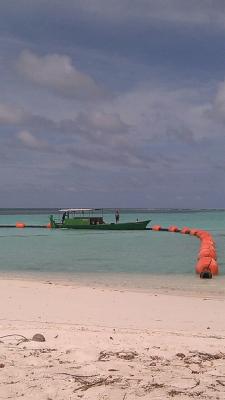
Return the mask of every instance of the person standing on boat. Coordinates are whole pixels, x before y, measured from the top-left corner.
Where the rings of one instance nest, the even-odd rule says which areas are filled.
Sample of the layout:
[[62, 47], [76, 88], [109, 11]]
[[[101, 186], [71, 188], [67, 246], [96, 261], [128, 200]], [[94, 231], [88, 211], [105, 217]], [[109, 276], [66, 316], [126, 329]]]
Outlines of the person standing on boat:
[[64, 223], [66, 216], [66, 212], [64, 212], [62, 216], [62, 223]]
[[116, 223], [118, 223], [120, 218], [119, 210], [117, 208], [115, 212], [115, 217]]

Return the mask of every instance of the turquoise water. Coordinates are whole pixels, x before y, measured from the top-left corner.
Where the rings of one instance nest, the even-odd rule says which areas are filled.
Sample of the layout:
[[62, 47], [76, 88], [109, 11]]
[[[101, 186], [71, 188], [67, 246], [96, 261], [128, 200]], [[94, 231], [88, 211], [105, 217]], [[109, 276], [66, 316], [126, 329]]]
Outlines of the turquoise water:
[[[99, 282], [104, 281], [133, 282], [151, 285], [155, 282], [167, 285], [172, 282], [186, 279], [189, 284], [194, 284], [196, 277], [194, 272], [199, 246], [199, 240], [195, 237], [165, 232], [143, 231], [119, 231], [115, 232], [111, 231], [100, 232], [96, 231], [62, 230], [53, 230], [41, 228], [0, 228], [0, 244], [1, 248], [0, 271], [2, 275], [26, 276], [30, 277], [41, 276], [50, 279], [61, 277], [70, 280], [79, 279], [85, 281]], [[218, 260], [220, 267], [220, 278], [214, 278], [222, 282], [225, 275], [225, 211], [189, 211], [183, 212], [161, 211], [147, 212], [141, 211], [131, 212], [121, 212], [120, 221], [133, 221], [151, 218], [151, 224], [159, 224], [165, 227], [176, 225], [180, 228], [186, 226], [208, 230], [212, 233], [217, 245]], [[0, 224], [15, 224], [18, 220], [28, 224], [48, 224], [48, 213], [30, 211], [26, 215], [26, 209], [23, 215], [17, 214], [15, 210], [8, 210], [6, 214], [0, 215]], [[104, 215], [105, 221], [113, 221], [115, 215], [109, 212]]]

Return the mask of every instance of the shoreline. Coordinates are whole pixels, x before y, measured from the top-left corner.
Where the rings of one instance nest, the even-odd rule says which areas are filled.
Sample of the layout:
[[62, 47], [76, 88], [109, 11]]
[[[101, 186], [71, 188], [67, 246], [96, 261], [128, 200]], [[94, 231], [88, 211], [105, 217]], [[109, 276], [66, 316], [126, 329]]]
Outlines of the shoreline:
[[47, 272], [43, 274], [38, 272], [30, 273], [0, 272], [0, 281], [9, 281], [45, 283], [49, 283], [55, 285], [101, 289], [107, 289], [111, 290], [137, 293], [170, 295], [192, 297], [200, 297], [221, 298], [225, 298], [225, 275], [218, 275], [209, 280], [200, 279], [195, 273], [191, 274], [177, 274], [166, 275], [160, 274], [156, 275], [140, 273], [95, 273], [51, 273]]

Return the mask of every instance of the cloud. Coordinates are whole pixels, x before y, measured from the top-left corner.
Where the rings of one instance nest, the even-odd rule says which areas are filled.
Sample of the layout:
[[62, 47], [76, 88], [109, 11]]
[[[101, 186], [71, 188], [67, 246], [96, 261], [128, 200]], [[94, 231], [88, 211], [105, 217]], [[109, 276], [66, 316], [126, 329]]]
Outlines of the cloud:
[[[147, 84], [119, 96], [112, 101], [100, 105], [95, 103], [88, 110], [80, 112], [72, 118], [65, 118], [58, 121], [23, 111], [22, 117], [11, 121], [11, 126], [14, 131], [19, 128], [18, 140], [26, 148], [42, 151], [57, 152], [68, 158], [67, 162], [76, 163], [80, 165], [98, 168], [102, 165], [104, 168], [155, 169], [160, 159], [162, 171], [173, 169], [186, 157], [186, 153], [192, 151], [194, 160], [194, 150], [203, 139], [211, 140], [216, 137], [221, 137], [220, 123], [209, 115], [210, 104], [209, 97], [206, 102], [205, 95], [200, 93], [199, 88], [168, 88], [161, 86]], [[194, 164], [198, 163], [200, 159], [195, 158]], [[51, 141], [51, 147], [47, 145]], [[212, 96], [211, 105], [214, 100]]]
[[[125, 0], [122, 2], [119, 0], [115, 0], [110, 3], [106, 3], [105, 0], [92, 0], [91, 4], [88, 0], [78, 0], [76, 3], [76, 9], [81, 10], [85, 13], [88, 13], [94, 17], [105, 18], [108, 20], [117, 20], [124, 21], [137, 19], [150, 22], [159, 21], [169, 22], [188, 23], [192, 25], [197, 24], [210, 24], [214, 23], [225, 27], [225, 17], [224, 13], [225, 9], [225, 5], [223, 0], [218, 0], [217, 2], [213, 2], [210, 0], [189, 0], [188, 2], [185, 0], [161, 0], [135, 0], [131, 2], [130, 0]], [[70, 0], [68, 4], [72, 5], [72, 1]]]
[[[130, 19], [130, 21], [139, 20], [148, 22], [161, 21], [174, 23], [174, 22], [194, 24], [205, 24], [225, 27], [225, 5], [223, 0], [217, 0], [213, 2], [210, 0], [153, 0], [122, 0], [114, 0], [110, 2], [103, 0], [63, 0], [63, 6], [61, 0], [48, 0], [48, 4], [43, 0], [20, 0], [18, 6], [16, 1], [12, 2], [3, 2], [0, 7], [1, 13], [5, 18], [19, 18], [23, 20], [28, 16], [40, 23], [42, 22], [45, 28], [45, 21], [49, 19], [53, 23], [60, 25], [61, 21], [65, 22], [67, 16], [67, 25], [76, 19], [85, 21], [90, 20], [103, 20], [107, 22], [113, 21], [118, 24], [118, 22], [123, 23]], [[14, 7], [11, 6], [14, 2]]]
[[212, 114], [214, 117], [215, 118], [219, 118], [220, 120], [225, 122], [225, 81], [219, 83], [215, 97], [215, 98], [212, 109]]
[[99, 111], [93, 111], [88, 113], [86, 112], [80, 112], [76, 119], [76, 123], [80, 133], [86, 140], [100, 144], [106, 144], [111, 145], [116, 143], [126, 136], [129, 131], [130, 127], [123, 121], [118, 113]]
[[121, 134], [121, 132], [127, 131], [127, 127], [125, 123], [121, 120], [121, 118], [119, 114], [113, 114], [102, 112], [93, 112], [89, 114], [81, 113], [78, 116], [78, 122], [82, 124], [82, 123], [87, 124], [88, 127], [92, 129], [103, 132], [105, 131], [108, 132]]
[[23, 120], [24, 116], [24, 111], [18, 107], [16, 106], [0, 103], [0, 124], [15, 124], [19, 123]]
[[47, 142], [36, 138], [35, 136], [28, 131], [22, 131], [17, 134], [17, 137], [19, 140], [25, 147], [30, 148], [34, 150], [43, 150], [48, 148], [49, 147]]
[[83, 99], [90, 100], [103, 98], [106, 96], [106, 92], [99, 86], [96, 83], [90, 76], [80, 71], [73, 65], [70, 57], [68, 56], [56, 54], [50, 54], [43, 56], [39, 56], [25, 49], [20, 55], [17, 64], [17, 71], [26, 79], [59, 95], [65, 97], [77, 99]]
[[[130, 133], [129, 141], [147, 143], [155, 143], [159, 142], [168, 144], [168, 140], [189, 144], [200, 140], [205, 137], [211, 137], [212, 122], [206, 112], [209, 105], [204, 96], [199, 89], [182, 87], [178, 88], [169, 88], [159, 84], [159, 86], [153, 85], [145, 85], [145, 87], [139, 87], [129, 92], [122, 94], [113, 104], [114, 111], [123, 115], [123, 119], [128, 126], [132, 126]], [[215, 134], [220, 134], [217, 130], [214, 122], [214, 130]]]

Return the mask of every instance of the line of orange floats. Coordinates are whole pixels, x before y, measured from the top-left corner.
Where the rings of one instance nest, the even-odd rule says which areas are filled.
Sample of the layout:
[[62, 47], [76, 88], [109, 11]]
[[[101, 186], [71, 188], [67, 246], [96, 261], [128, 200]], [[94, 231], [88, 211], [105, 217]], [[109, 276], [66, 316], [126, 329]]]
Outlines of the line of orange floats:
[[[150, 229], [154, 231], [164, 231], [184, 234], [188, 234], [199, 238], [201, 242], [197, 262], [195, 268], [196, 273], [200, 275], [200, 278], [212, 278], [213, 275], [217, 275], [219, 272], [219, 267], [217, 261], [216, 244], [212, 236], [209, 232], [199, 229], [192, 229], [188, 227], [184, 227], [181, 229], [174, 225], [172, 225], [167, 228], [163, 228], [159, 225], [153, 225]], [[17, 228], [24, 228], [27, 226], [21, 222], [17, 222], [16, 225]], [[51, 224], [49, 223], [44, 227], [51, 228]]]
[[162, 231], [175, 232], [183, 234], [186, 234], [198, 237], [201, 241], [198, 256], [197, 262], [195, 268], [196, 273], [199, 274], [200, 278], [208, 278], [206, 279], [212, 278], [213, 275], [217, 275], [219, 272], [219, 267], [217, 261], [216, 244], [212, 236], [209, 232], [199, 229], [192, 229], [188, 227], [184, 227], [180, 229], [176, 226], [172, 225], [167, 228], [163, 228], [159, 225], [155, 225], [150, 228], [154, 231]]
[[[24, 223], [22, 222], [21, 222], [16, 222], [16, 223], [15, 227], [18, 228], [24, 228], [28, 226]], [[51, 223], [46, 224], [48, 225], [42, 225], [38, 226], [38, 224], [36, 227], [51, 228]], [[30, 224], [28, 227], [32, 227]]]

